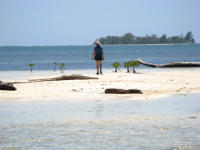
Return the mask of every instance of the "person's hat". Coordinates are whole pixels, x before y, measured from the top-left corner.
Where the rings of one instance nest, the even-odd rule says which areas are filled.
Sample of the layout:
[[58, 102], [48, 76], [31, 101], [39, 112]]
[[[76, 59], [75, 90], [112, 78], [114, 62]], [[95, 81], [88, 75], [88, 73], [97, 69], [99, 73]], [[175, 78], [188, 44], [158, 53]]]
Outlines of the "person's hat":
[[101, 45], [102, 44], [98, 41], [95, 41], [95, 44]]

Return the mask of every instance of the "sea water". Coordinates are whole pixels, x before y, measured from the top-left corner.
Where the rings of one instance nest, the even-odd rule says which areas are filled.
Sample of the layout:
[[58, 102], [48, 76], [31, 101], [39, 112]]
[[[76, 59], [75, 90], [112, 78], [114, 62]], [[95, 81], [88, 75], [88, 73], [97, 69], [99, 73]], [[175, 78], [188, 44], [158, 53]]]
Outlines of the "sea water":
[[[90, 45], [91, 46], [0, 46], [0, 71], [23, 71], [28, 70], [31, 68], [27, 65], [32, 63], [36, 65], [32, 68], [35, 70], [53, 70], [54, 67], [53, 62], [61, 63], [65, 63], [66, 67], [65, 70], [72, 70], [95, 69], [95, 64], [91, 58], [94, 46]], [[125, 61], [132, 60], [130, 59], [136, 60], [140, 58], [145, 61], [151, 63], [155, 63], [159, 64], [166, 63], [182, 61], [186, 61], [191, 62], [200, 61], [200, 44], [172, 44], [170, 45], [129, 45], [107, 46], [103, 46], [104, 51], [105, 55], [105, 60], [103, 64], [103, 68], [112, 68], [112, 63], [116, 61], [120, 62], [122, 65]]]

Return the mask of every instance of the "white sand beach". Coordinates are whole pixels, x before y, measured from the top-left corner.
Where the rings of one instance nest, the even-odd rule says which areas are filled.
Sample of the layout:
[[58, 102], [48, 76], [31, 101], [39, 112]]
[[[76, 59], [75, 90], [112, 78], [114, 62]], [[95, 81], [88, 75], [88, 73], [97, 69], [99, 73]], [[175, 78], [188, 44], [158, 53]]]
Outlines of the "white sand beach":
[[[107, 72], [102, 75], [96, 75], [91, 73], [87, 74], [81, 74], [85, 76], [97, 77], [100, 79], [90, 80], [75, 80], [53, 81], [13, 84], [18, 89], [15, 91], [0, 91], [0, 100], [21, 100], [25, 101], [40, 100], [69, 100], [67, 101], [76, 100], [124, 100], [122, 99], [131, 100], [144, 100], [161, 98], [168, 97], [174, 94], [195, 93], [200, 93], [200, 69], [165, 69], [157, 71], [141, 71], [137, 74], [121, 72], [117, 73]], [[136, 89], [142, 90], [143, 94], [105, 94], [105, 88]], [[30, 77], [33, 79], [38, 79], [58, 76], [60, 75], [50, 75], [48, 76], [36, 76]], [[9, 81], [9, 79], [6, 79], [2, 81]]]

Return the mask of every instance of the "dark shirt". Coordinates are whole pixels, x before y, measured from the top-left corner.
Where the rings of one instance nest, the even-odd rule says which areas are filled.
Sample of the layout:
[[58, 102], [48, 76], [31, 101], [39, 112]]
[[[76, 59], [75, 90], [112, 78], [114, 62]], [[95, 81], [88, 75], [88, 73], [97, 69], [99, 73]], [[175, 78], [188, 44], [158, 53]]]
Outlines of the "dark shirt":
[[102, 60], [102, 56], [103, 48], [101, 46], [97, 46], [94, 48], [95, 54], [95, 60]]

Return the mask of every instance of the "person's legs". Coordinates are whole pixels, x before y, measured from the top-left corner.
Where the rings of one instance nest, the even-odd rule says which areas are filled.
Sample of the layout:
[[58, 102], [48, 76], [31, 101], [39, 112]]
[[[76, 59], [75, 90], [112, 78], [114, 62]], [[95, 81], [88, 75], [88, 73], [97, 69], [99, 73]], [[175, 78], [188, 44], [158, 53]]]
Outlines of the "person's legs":
[[100, 67], [100, 72], [102, 75], [102, 61], [99, 61]]
[[96, 64], [97, 74], [99, 74], [99, 61], [96, 60]]

